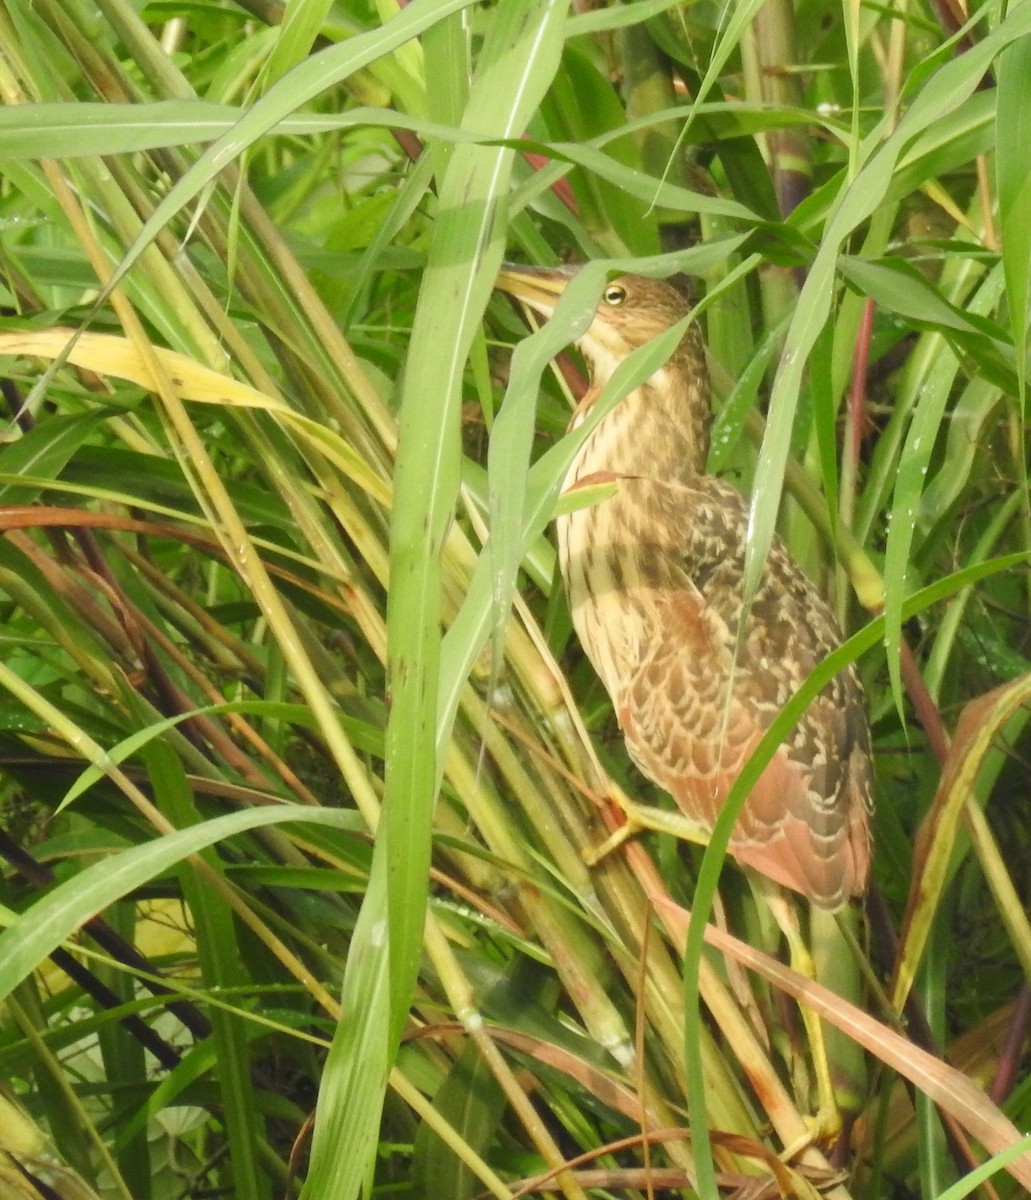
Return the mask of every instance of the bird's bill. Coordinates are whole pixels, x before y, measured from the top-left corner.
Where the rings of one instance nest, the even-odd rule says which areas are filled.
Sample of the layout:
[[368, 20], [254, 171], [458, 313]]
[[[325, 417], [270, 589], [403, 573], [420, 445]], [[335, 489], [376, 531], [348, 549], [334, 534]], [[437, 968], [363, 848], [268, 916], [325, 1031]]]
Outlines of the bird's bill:
[[555, 268], [529, 266], [520, 264], [504, 263], [498, 275], [495, 286], [526, 305], [545, 318], [549, 318], [553, 312], [560, 296], [578, 268], [559, 267]]

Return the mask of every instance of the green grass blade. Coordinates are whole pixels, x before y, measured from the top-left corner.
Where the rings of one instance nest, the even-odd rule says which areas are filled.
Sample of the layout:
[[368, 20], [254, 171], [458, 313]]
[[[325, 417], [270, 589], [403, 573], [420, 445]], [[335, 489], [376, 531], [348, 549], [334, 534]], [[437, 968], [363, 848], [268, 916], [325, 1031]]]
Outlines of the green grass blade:
[[[1012, 45], [1000, 56], [997, 67], [996, 170], [1003, 269], [1005, 273], [1013, 344], [1019, 351], [1026, 348], [1029, 317], [1029, 272], [1031, 268], [1031, 225], [1026, 218], [1031, 205], [1031, 167], [1027, 152], [1031, 130], [1031, 40], [1022, 40]], [[1018, 352], [1016, 364], [1019, 396], [1024, 401], [1026, 374], [1025, 354]]]
[[[399, 445], [391, 528], [391, 588], [388, 603], [388, 675], [392, 704], [387, 728], [386, 799], [370, 884], [348, 958], [343, 1002], [347, 1018], [336, 1033], [321, 1101], [306, 1200], [356, 1196], [374, 1159], [377, 1118], [386, 1078], [408, 1010], [422, 950], [433, 808], [443, 766], [436, 742], [442, 589], [440, 557], [457, 496], [459, 480], [461, 383], [467, 357], [502, 259], [505, 199], [514, 151], [465, 145], [454, 149], [441, 185], [438, 211], [414, 324], [402, 394]], [[555, 0], [541, 0], [531, 5], [508, 0], [495, 10], [470, 93], [465, 121], [509, 139], [523, 131], [558, 65], [564, 5]]]
[[181, 177], [155, 209], [120, 262], [97, 303], [98, 307], [133, 265], [145, 249], [176, 214], [214, 180], [218, 173], [292, 112], [336, 84], [423, 33], [432, 24], [475, 3], [475, 0], [415, 0], [382, 28], [378, 28], [321, 51], [291, 70], [242, 116], [231, 131], [221, 136]]
[[354, 824], [354, 813], [342, 810], [314, 809], [296, 804], [228, 814], [159, 838], [96, 862], [68, 881], [57, 886], [0, 935], [0, 997], [1, 1001], [55, 949], [80, 928], [84, 920], [195, 853], [248, 830], [285, 823], [304, 821], [350, 830]]

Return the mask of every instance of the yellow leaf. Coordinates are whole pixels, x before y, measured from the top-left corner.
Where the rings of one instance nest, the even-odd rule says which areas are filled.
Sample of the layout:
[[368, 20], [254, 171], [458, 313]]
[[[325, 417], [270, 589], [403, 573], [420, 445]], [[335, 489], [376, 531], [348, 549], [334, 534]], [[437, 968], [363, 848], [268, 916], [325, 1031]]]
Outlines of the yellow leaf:
[[[384, 504], [390, 504], [390, 487], [340, 435], [253, 387], [195, 361], [185, 354], [159, 347], [151, 347], [163, 372], [182, 400], [262, 410], [272, 414], [310, 446], [322, 454], [372, 498]], [[121, 336], [88, 332], [77, 335], [73, 329], [55, 327], [44, 330], [25, 330], [0, 333], [0, 355], [18, 355], [52, 360], [63, 355], [67, 362], [101, 376], [111, 376], [137, 384], [153, 392], [159, 389], [148, 365], [132, 342]]]

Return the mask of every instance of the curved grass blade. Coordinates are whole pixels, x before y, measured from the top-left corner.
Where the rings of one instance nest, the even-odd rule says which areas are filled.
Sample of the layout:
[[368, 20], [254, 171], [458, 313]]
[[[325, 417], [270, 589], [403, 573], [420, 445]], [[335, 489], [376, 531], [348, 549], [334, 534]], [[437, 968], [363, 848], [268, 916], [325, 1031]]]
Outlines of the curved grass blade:
[[78, 930], [84, 921], [190, 856], [228, 838], [261, 827], [299, 821], [330, 825], [346, 830], [355, 828], [355, 813], [346, 810], [316, 809], [299, 805], [285, 805], [229, 814], [167, 835], [96, 862], [37, 901], [25, 915], [18, 917], [0, 936], [0, 1002], [7, 997], [55, 949]]
[[[460, 399], [465, 362], [501, 262], [505, 230], [505, 204], [514, 150], [465, 145], [456, 147], [444, 173], [427, 266], [416, 312], [402, 394], [398, 454], [391, 528], [391, 585], [388, 601], [388, 684], [392, 701], [386, 740], [386, 800], [369, 884], [347, 961], [342, 1000], [347, 1019], [338, 1026], [320, 1092], [312, 1164], [302, 1200], [348, 1200], [362, 1189], [374, 1158], [380, 1106], [417, 975], [423, 943], [433, 807], [443, 768], [437, 740], [442, 595], [441, 552], [457, 499], [460, 474]], [[463, 122], [509, 139], [523, 133], [558, 67], [565, 7], [559, 0], [506, 0], [494, 10]]]
[[171, 219], [217, 177], [218, 173], [294, 111], [344, 79], [415, 38], [439, 20], [474, 4], [477, 0], [414, 0], [383, 26], [316, 53], [282, 77], [230, 129], [211, 145], [174, 185], [152, 213], [97, 298], [93, 311], [98, 310], [143, 251]]
[[[967, 703], [962, 711], [934, 803], [918, 834], [909, 908], [899, 935], [899, 968], [892, 994], [892, 1002], [900, 1012], [918, 971], [947, 880], [960, 825], [966, 806], [978, 803], [974, 797], [978, 777], [985, 759], [1016, 713], [1031, 701], [1031, 676], [1025, 675]], [[1031, 969], [1027, 938], [1014, 939], [1026, 970]]]
[[1028, 140], [1031, 136], [1031, 41], [1023, 40], [1009, 47], [1000, 57], [997, 66], [997, 93], [995, 167], [997, 180], [1002, 263], [1005, 276], [1013, 344], [1018, 350], [1016, 361], [1018, 395], [1023, 406], [1025, 398], [1026, 370], [1025, 352], [1030, 309], [1031, 229], [1027, 216], [1031, 202], [1031, 166], [1027, 153]]

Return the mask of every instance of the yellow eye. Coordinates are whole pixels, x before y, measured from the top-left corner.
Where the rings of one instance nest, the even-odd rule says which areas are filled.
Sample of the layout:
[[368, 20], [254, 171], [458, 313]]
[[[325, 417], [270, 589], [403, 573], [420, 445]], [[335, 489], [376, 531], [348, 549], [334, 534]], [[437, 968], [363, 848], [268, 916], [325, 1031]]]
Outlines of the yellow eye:
[[603, 300], [608, 304], [612, 306], [619, 306], [626, 300], [627, 294], [626, 288], [616, 282], [608, 285], [603, 293]]

